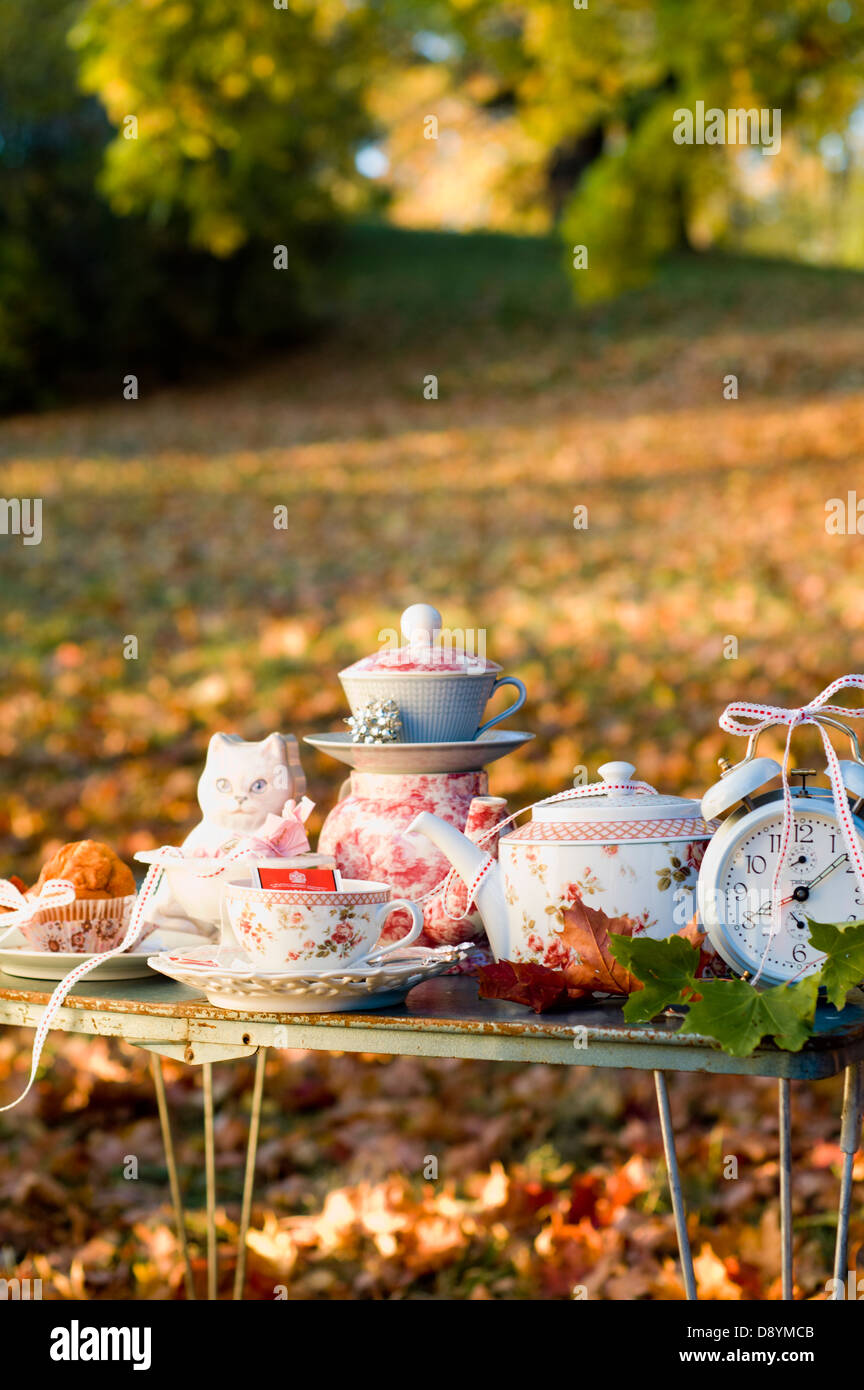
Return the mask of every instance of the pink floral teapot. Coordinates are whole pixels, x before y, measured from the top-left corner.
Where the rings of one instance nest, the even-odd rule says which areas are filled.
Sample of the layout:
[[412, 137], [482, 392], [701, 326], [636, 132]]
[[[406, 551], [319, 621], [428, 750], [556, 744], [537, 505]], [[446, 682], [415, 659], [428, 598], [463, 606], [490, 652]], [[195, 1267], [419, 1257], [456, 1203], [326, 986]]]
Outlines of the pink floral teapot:
[[425, 812], [416, 817], [408, 832], [425, 834], [443, 853], [467, 886], [469, 901], [476, 901], [496, 959], [530, 961], [565, 970], [578, 963], [574, 956], [577, 931], [569, 941], [570, 928], [585, 920], [623, 932], [630, 923], [634, 932], [662, 938], [680, 929], [694, 909], [697, 872], [714, 827], [702, 817], [699, 801], [662, 794], [634, 778], [634, 765], [617, 761], [600, 767], [601, 782], [568, 790], [535, 805], [531, 821], [499, 837], [497, 862], [451, 824]]

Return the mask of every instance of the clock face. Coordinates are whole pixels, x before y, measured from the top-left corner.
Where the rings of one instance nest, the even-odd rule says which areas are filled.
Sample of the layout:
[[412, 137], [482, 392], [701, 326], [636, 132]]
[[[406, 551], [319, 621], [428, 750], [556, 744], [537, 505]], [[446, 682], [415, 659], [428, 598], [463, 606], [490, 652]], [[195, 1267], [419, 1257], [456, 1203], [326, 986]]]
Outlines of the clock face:
[[822, 957], [809, 943], [808, 916], [819, 922], [842, 922], [864, 919], [864, 898], [847, 855], [844, 840], [831, 800], [812, 796], [794, 798], [795, 816], [793, 831], [778, 887], [780, 903], [780, 930], [771, 936], [774, 878], [783, 831], [783, 800], [772, 801], [722, 826], [710, 845], [700, 874], [699, 895], [701, 915], [713, 945], [734, 969], [756, 972], [764, 959], [763, 979], [768, 983], [803, 977], [818, 967]]

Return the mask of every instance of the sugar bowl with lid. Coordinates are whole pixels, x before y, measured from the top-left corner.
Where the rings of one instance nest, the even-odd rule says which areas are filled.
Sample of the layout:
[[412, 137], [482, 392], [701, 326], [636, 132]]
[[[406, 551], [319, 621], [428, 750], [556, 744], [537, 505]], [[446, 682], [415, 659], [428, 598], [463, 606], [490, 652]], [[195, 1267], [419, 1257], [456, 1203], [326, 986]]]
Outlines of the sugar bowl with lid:
[[[503, 667], [485, 657], [485, 644], [473, 640], [486, 634], [475, 630], [443, 629], [441, 613], [429, 604], [415, 604], [403, 612], [401, 619], [402, 645], [394, 645], [395, 633], [391, 630], [388, 645], [339, 672], [339, 678], [356, 719], [374, 702], [389, 701], [399, 711], [402, 740], [408, 743], [448, 743], [474, 740], [522, 707], [526, 698], [526, 688], [519, 678], [500, 674]], [[505, 686], [514, 686], [518, 695], [511, 705], [492, 717], [483, 721], [485, 707], [493, 693]]]
[[452, 826], [425, 812], [413, 821], [409, 833], [423, 833], [441, 850], [467, 885], [477, 904], [496, 959], [531, 961], [564, 971], [578, 963], [577, 940], [585, 925], [663, 938], [680, 929], [688, 903], [693, 899], [700, 864], [714, 827], [703, 818], [699, 801], [660, 793], [634, 777], [634, 765], [614, 761], [599, 768], [601, 781], [567, 790], [534, 805], [532, 819], [499, 839], [497, 863]]

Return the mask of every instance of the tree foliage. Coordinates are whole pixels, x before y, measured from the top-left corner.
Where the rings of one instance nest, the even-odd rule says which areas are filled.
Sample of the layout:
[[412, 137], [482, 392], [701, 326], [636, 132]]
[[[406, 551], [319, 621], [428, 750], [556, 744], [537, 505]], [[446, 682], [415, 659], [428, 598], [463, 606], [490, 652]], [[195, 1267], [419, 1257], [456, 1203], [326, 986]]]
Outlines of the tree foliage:
[[[202, 357], [222, 356], [274, 338], [284, 342], [303, 329], [318, 299], [318, 272], [333, 223], [369, 204], [353, 164], [353, 150], [371, 127], [361, 98], [374, 70], [379, 22], [371, 7], [334, 0], [324, 6], [293, 0], [286, 10], [248, 0], [151, 0], [131, 6], [120, 0], [57, 0], [35, 28], [28, 0], [0, 0], [0, 355], [0, 404], [24, 405], [52, 400], [57, 384], [80, 371], [152, 368], [170, 376]], [[275, 246], [284, 247], [284, 270], [274, 271]]]
[[[573, 285], [582, 299], [603, 299], [646, 280], [663, 254], [686, 243], [722, 244], [734, 216], [730, 190], [759, 154], [672, 140], [675, 111], [696, 106], [781, 110], [785, 161], [830, 133], [842, 138], [864, 91], [864, 17], [846, 0], [770, 1], [624, 0], [576, 9], [565, 0], [128, 0], [56, 0], [34, 25], [30, 0], [0, 0], [0, 357], [6, 402], [44, 399], [67, 364], [105, 366], [125, 355], [179, 369], [182, 360], [298, 333], [316, 299], [316, 273], [334, 224], [380, 206], [387, 192], [357, 174], [357, 149], [400, 121], [419, 125], [423, 113], [409, 93], [424, 90], [422, 70], [437, 62], [445, 79], [435, 88], [486, 114], [504, 112], [524, 126], [525, 142], [502, 157], [501, 176], [514, 205], [545, 181], [521, 167], [527, 153], [543, 171], [570, 261], [574, 244], [588, 247], [588, 270], [573, 270]], [[464, 134], [442, 128], [470, 162], [472, 141], [495, 140], [494, 123], [467, 123]], [[274, 281], [273, 247], [284, 246], [287, 269]], [[421, 148], [423, 160], [433, 163], [441, 147]]]
[[353, 166], [354, 150], [370, 130], [362, 98], [377, 60], [379, 26], [374, 7], [342, 0], [287, 0], [282, 9], [253, 0], [153, 0], [134, 7], [116, 0], [88, 0], [69, 40], [81, 56], [81, 86], [100, 98], [117, 133], [108, 148], [100, 185], [118, 214], [142, 213], [162, 224], [179, 218], [191, 243], [219, 256], [229, 256], [252, 236], [290, 245], [297, 229], [320, 222], [359, 204], [361, 181]]
[[724, 146], [673, 143], [673, 112], [704, 102], [706, 108], [781, 110], [782, 130], [801, 148], [814, 148], [825, 133], [844, 133], [850, 115], [864, 96], [864, 13], [842, 0], [826, 6], [819, 0], [734, 0], [719, 6], [707, 0], [620, 0], [613, 6], [593, 2], [581, 11], [560, 0], [514, 0], [502, 6], [489, 0], [461, 0], [452, 9], [469, 53], [496, 75], [500, 99], [512, 100], [531, 132], [548, 152], [550, 170], [569, 156], [573, 187], [561, 224], [565, 242], [589, 245], [589, 273], [576, 272], [573, 283], [582, 298], [603, 298], [646, 279], [662, 254], [696, 238], [701, 244], [722, 241], [731, 220], [728, 193], [736, 172], [736, 160]]

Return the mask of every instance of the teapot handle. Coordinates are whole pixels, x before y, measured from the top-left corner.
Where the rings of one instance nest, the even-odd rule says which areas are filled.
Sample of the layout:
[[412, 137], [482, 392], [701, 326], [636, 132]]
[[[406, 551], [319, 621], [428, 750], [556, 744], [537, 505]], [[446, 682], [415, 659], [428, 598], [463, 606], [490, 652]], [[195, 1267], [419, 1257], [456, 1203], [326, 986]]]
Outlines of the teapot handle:
[[516, 677], [504, 676], [496, 680], [490, 692], [490, 699], [496, 690], [505, 685], [515, 686], [519, 692], [517, 699], [502, 712], [488, 720], [479, 727], [474, 735], [474, 739], [479, 738], [482, 733], [496, 725], [522, 707], [527, 697], [527, 692], [524, 683]]

